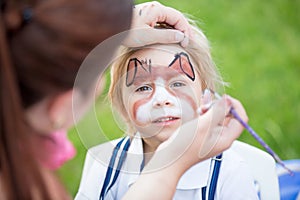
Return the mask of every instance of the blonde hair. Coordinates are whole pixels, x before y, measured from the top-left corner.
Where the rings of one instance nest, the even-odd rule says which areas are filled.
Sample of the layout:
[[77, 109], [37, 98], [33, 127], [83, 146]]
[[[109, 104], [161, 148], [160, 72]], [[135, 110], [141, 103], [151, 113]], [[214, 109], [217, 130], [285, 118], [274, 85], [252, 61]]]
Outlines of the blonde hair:
[[[227, 85], [223, 81], [216, 66], [215, 65], [212, 59], [209, 42], [208, 40], [202, 31], [196, 24], [193, 20], [188, 19], [192, 27], [193, 33], [193, 38], [189, 40], [189, 44], [187, 47], [183, 48], [188, 54], [191, 58], [195, 70], [201, 81], [202, 91], [206, 88], [216, 90], [222, 86]], [[126, 110], [125, 107], [122, 95], [122, 88], [119, 84], [125, 84], [125, 81], [123, 77], [126, 72], [128, 63], [131, 56], [136, 52], [143, 49], [150, 47], [154, 45], [150, 45], [139, 48], [134, 48], [120, 47], [119, 49], [117, 58], [112, 64], [110, 74], [111, 72], [111, 82], [109, 90], [109, 97], [112, 104], [113, 109], [120, 113], [123, 119], [127, 126], [127, 134], [132, 135], [135, 131], [135, 129], [130, 122], [130, 119]]]

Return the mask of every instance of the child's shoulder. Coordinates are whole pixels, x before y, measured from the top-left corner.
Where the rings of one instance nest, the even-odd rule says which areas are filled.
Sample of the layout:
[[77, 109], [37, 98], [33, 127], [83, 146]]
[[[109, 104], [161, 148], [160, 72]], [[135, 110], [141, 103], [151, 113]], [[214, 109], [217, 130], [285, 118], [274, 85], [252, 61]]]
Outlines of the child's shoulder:
[[245, 162], [245, 160], [240, 153], [236, 151], [236, 150], [231, 147], [229, 149], [223, 152], [223, 160], [230, 162], [241, 162], [241, 163]]
[[241, 153], [240, 153], [233, 148], [229, 148], [229, 149], [223, 152], [223, 159], [222, 164], [224, 169], [226, 169], [230, 171], [234, 171], [240, 169], [248, 168], [248, 164], [249, 165], [246, 160]]

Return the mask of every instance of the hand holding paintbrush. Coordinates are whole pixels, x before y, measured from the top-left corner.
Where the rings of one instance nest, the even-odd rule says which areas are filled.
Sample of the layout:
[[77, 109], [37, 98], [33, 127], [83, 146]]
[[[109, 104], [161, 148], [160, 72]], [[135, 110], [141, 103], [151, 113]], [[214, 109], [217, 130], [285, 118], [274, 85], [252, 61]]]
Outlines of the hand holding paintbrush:
[[[282, 160], [279, 157], [263, 140], [246, 122], [242, 120], [242, 119], [238, 114], [233, 107], [230, 110], [230, 114], [247, 130], [263, 147], [278, 163], [292, 175], [294, 174], [293, 171], [286, 167]], [[206, 93], [211, 93], [216, 97], [214, 98], [220, 99], [222, 98], [218, 93], [213, 91], [209, 89], [207, 89], [204, 91], [204, 95]], [[212, 104], [207, 104], [204, 109], [208, 109], [211, 105]], [[200, 113], [202, 112], [201, 110]]]

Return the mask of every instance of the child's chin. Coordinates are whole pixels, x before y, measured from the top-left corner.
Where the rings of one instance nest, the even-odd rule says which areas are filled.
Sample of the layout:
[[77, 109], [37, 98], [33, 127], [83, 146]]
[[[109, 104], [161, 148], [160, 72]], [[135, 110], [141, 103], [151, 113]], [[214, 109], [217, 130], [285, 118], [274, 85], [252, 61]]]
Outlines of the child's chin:
[[158, 134], [157, 137], [161, 142], [165, 142], [167, 140], [173, 135], [174, 131], [169, 130], [167, 131], [163, 131]]

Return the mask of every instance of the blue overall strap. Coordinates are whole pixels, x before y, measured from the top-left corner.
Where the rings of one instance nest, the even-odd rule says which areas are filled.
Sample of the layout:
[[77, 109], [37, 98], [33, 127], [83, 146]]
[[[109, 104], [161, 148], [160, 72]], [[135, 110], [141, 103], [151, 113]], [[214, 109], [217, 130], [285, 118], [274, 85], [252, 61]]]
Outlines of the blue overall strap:
[[[218, 179], [221, 165], [222, 159], [222, 154], [220, 154], [214, 158], [213, 159], [214, 161], [214, 165], [212, 174], [210, 182], [210, 184], [208, 192], [208, 200], [213, 200], [214, 198], [215, 193]], [[207, 187], [203, 187], [202, 190], [202, 200], [206, 200], [206, 197]]]
[[111, 176], [113, 171], [113, 167], [115, 163], [116, 158], [119, 150], [122, 144], [126, 137], [124, 137], [119, 141], [113, 151], [109, 164], [108, 168], [106, 172], [105, 179], [101, 191], [100, 195], [99, 200], [103, 200], [107, 190], [109, 183], [111, 179]]
[[123, 164], [125, 159], [126, 159], [128, 148], [129, 150], [130, 142], [130, 138], [128, 138], [121, 153], [117, 167], [113, 180], [107, 190], [108, 191], [110, 190], [115, 183], [118, 177]]
[[205, 200], [206, 198], [206, 188], [208, 187], [204, 186], [206, 187], [202, 187], [202, 200]]

